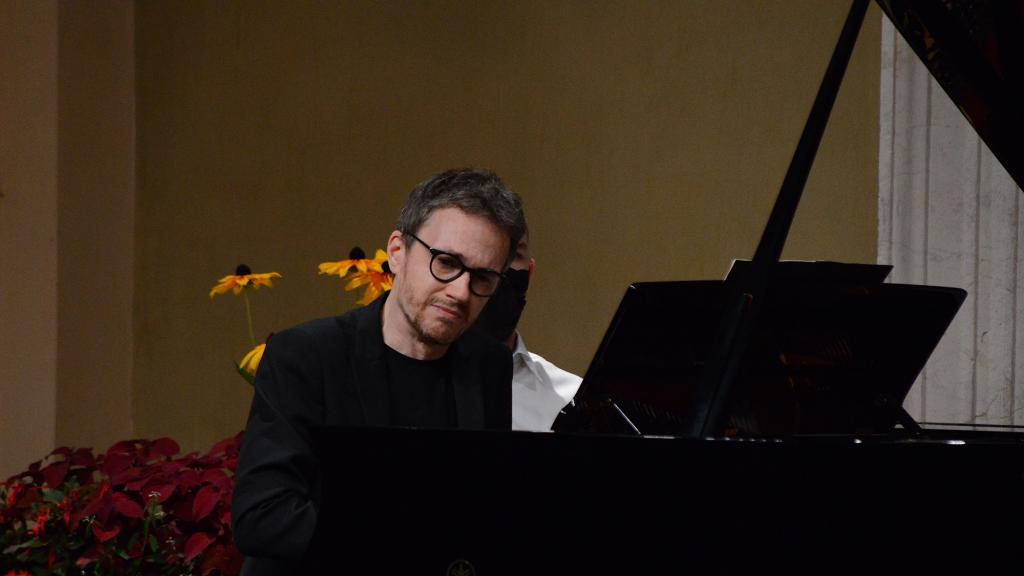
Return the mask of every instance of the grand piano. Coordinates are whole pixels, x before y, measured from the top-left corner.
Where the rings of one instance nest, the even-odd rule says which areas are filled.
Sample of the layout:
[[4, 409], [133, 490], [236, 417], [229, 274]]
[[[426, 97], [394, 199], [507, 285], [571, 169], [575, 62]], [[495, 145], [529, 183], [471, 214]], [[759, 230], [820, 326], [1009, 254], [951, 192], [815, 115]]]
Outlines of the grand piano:
[[[637, 284], [630, 286], [573, 403], [556, 422], [556, 433], [372, 429], [330, 429], [317, 432], [324, 482], [321, 521], [309, 553], [310, 569], [324, 572], [485, 575], [490, 574], [817, 573], [1000, 573], [1024, 569], [1024, 434], [1012, 430], [922, 427], [902, 409], [902, 400], [964, 298], [962, 289], [884, 284], [887, 268], [871, 265], [791, 265], [778, 260], [869, 1], [854, 1], [757, 252], [750, 261], [736, 263], [726, 281]], [[1013, 49], [1024, 14], [1022, 2], [877, 0], [879, 4], [1019, 186], [1024, 184], [1024, 147], [1016, 142], [1024, 131], [1024, 53]]]

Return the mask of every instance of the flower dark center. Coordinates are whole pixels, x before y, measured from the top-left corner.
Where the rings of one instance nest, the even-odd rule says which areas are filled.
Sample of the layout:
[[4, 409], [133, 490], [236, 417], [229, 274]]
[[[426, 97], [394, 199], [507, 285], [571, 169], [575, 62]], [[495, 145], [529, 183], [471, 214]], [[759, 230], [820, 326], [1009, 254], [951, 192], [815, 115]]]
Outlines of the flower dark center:
[[241, 264], [236, 267], [235, 275], [239, 276], [243, 276], [252, 274], [251, 268], [244, 264]]
[[362, 248], [355, 246], [350, 251], [349, 255], [349, 259], [358, 260], [365, 259], [366, 255]]

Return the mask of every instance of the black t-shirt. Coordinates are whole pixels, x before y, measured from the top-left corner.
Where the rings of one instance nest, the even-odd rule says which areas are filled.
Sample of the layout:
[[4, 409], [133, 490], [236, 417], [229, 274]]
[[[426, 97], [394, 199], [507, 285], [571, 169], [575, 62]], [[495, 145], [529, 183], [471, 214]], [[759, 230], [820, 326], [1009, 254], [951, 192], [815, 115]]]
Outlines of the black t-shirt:
[[392, 425], [407, 427], [430, 428], [457, 428], [457, 421], [454, 406], [454, 396], [451, 382], [449, 360], [446, 356], [436, 360], [420, 360], [408, 357], [385, 345], [385, 357], [387, 366]]

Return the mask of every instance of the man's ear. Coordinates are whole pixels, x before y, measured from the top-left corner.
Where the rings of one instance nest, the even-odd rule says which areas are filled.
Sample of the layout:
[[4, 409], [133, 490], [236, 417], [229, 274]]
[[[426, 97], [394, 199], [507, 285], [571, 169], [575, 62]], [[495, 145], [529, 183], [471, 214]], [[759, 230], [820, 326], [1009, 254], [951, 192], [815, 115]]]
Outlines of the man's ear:
[[386, 251], [388, 258], [388, 264], [391, 272], [397, 275], [401, 270], [405, 260], [406, 252], [406, 246], [405, 239], [400, 231], [396, 230], [390, 234], [387, 244]]

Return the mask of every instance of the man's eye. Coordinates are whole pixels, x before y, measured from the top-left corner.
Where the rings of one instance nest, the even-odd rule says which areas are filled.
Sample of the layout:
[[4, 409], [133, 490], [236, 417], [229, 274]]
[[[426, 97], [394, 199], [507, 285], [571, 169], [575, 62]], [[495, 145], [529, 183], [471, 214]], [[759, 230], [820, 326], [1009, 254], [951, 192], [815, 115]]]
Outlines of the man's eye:
[[485, 273], [479, 273], [474, 275], [474, 280], [480, 288], [490, 292], [497, 286], [499, 277], [494, 274], [483, 272]]
[[445, 270], [452, 271], [461, 269], [461, 266], [458, 260], [453, 256], [445, 254], [439, 254], [436, 259], [435, 265]]

